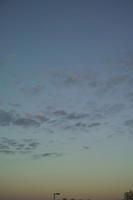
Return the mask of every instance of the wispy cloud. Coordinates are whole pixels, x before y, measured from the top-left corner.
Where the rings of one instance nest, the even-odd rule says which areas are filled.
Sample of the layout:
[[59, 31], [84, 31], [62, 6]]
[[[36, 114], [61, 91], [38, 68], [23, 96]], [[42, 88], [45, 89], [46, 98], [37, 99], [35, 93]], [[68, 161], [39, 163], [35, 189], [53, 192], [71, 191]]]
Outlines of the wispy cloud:
[[80, 114], [73, 113], [69, 113], [67, 116], [67, 118], [72, 120], [73, 119], [82, 119], [86, 117], [90, 116], [89, 113], [78, 113]]
[[104, 95], [112, 93], [117, 91], [118, 89], [119, 88], [124, 87], [126, 84], [127, 86], [131, 84], [132, 78], [129, 74], [123, 73], [122, 74], [118, 74], [111, 77], [106, 78], [108, 79], [102, 80], [93, 81], [91, 85], [90, 83], [90, 87], [92, 84], [93, 88], [97, 88], [96, 89], [94, 92], [95, 95], [102, 97]]
[[113, 77], [106, 81], [106, 84], [110, 87], [111, 87], [123, 84], [124, 83], [129, 80], [130, 80], [130, 77], [126, 74], [120, 74], [122, 75], [118, 75]]
[[21, 104], [19, 103], [13, 102], [9, 102], [8, 105], [15, 107], [21, 107]]
[[55, 115], [62, 116], [66, 116], [67, 114], [67, 112], [63, 110], [58, 110], [54, 112]]
[[17, 119], [13, 121], [13, 125], [15, 125], [25, 127], [39, 127], [40, 125], [40, 123], [32, 119], [21, 118], [17, 118]]
[[64, 82], [66, 84], [71, 84], [69, 85], [75, 84], [79, 82], [80, 75], [77, 73], [70, 73], [72, 74], [68, 74], [65, 79]]
[[0, 153], [7, 154], [15, 154], [15, 151], [7, 150], [1, 150], [0, 148]]
[[122, 103], [116, 103], [112, 105], [104, 105], [103, 112], [105, 115], [116, 114], [118, 114], [126, 108], [126, 105]]
[[22, 88], [22, 89], [26, 94], [33, 95], [39, 95], [45, 88], [44, 84], [37, 84], [35, 85], [30, 87]]
[[128, 127], [133, 128], [133, 120], [131, 119], [127, 120], [124, 122], [124, 125]]
[[86, 146], [81, 147], [86, 150], [90, 150], [90, 147], [85, 145]]
[[87, 126], [86, 123], [78, 122], [74, 125], [77, 127], [86, 127]]
[[127, 92], [129, 93], [125, 95], [129, 101], [133, 102], [133, 92]]
[[92, 123], [87, 126], [90, 128], [96, 127], [101, 125], [100, 124], [99, 122], [98, 122], [94, 123]]
[[49, 157], [47, 158], [52, 157], [54, 158], [55, 157], [60, 157], [64, 155], [63, 153], [53, 152], [46, 152], [48, 153], [44, 153], [33, 155], [34, 156], [31, 158], [35, 159], [46, 158]]
[[42, 123], [49, 120], [49, 119], [44, 113], [38, 112], [37, 113], [25, 112], [25, 114], [27, 117], [28, 118], [36, 120], [40, 123]]

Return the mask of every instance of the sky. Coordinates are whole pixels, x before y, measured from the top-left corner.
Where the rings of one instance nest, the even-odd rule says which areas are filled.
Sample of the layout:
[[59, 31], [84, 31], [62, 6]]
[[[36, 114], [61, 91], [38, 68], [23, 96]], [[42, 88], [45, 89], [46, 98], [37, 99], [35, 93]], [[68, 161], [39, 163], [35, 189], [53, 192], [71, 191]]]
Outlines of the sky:
[[61, 196], [56, 196], [56, 200], [60, 200], [65, 197], [69, 199], [118, 200], [123, 197], [123, 193], [133, 188], [133, 161], [132, 157], [133, 147], [133, 46], [133, 0], [113, 0], [109, 1], [101, 0], [27, 0], [0, 0], [0, 200], [51, 200], [53, 193], [59, 192]]

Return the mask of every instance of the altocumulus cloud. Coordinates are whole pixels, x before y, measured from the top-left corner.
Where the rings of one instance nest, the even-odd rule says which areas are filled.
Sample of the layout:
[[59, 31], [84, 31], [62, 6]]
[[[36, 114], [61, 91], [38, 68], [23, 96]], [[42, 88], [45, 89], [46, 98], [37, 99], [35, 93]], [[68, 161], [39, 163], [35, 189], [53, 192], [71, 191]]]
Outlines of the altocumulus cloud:
[[40, 144], [39, 142], [35, 141], [32, 139], [27, 139], [16, 141], [18, 140], [13, 139], [9, 139], [5, 137], [1, 137], [0, 140], [0, 153], [4, 154], [8, 154], [23, 153], [34, 153], [34, 152], [38, 147]]
[[11, 121], [12, 123], [13, 117], [13, 113], [9, 111], [8, 113], [8, 111], [0, 110], [0, 125], [4, 126], [9, 125], [10, 125]]
[[26, 111], [25, 116], [26, 114], [27, 118], [35, 119], [41, 123], [42, 122], [50, 120], [49, 119], [45, 114], [40, 112], [38, 113], [32, 114], [34, 113], [27, 113]]
[[14, 111], [15, 112], [9, 111], [0, 110], [0, 125], [3, 126], [8, 126], [12, 124], [13, 125], [24, 127], [36, 127], [40, 126], [40, 122], [35, 119], [25, 117], [25, 116], [23, 117], [18, 114]]

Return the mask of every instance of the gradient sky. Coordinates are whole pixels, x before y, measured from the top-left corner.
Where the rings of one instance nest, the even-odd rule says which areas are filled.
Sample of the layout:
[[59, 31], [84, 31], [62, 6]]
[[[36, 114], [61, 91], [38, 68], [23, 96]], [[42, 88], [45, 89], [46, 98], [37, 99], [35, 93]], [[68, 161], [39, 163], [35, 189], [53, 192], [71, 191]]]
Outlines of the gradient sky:
[[132, 157], [133, 149], [133, 32], [133, 0], [57, 0], [0, 0], [0, 199], [38, 199], [51, 199], [54, 192], [59, 192], [62, 194], [57, 199], [65, 197], [69, 198], [76, 198], [100, 200], [112, 200], [121, 199], [125, 191], [133, 188], [133, 161]]

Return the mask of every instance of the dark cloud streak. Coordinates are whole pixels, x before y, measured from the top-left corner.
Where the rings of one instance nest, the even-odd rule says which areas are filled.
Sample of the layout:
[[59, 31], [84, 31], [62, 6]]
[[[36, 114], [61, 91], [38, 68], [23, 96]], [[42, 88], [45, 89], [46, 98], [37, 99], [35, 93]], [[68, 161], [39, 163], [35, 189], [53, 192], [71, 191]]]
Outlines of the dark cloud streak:
[[60, 157], [64, 155], [63, 153], [53, 152], [46, 152], [48, 153], [44, 153], [33, 155], [32, 158], [35, 159], [48, 158], [46, 157], [51, 158], [52, 156], [52, 158], [56, 157]]

